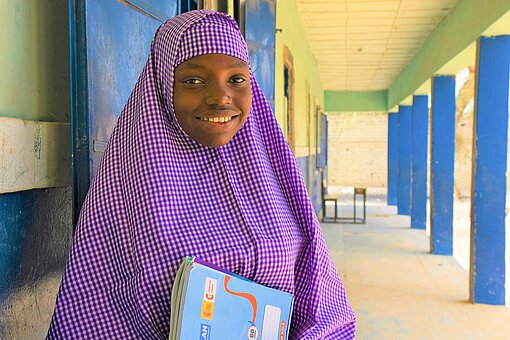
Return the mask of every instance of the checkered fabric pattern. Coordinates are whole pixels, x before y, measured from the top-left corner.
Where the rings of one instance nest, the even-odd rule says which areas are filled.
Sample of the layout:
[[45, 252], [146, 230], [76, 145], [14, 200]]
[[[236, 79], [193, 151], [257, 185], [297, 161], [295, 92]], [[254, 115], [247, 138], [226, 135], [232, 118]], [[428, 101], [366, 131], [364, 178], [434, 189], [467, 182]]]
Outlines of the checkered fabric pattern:
[[219, 148], [212, 148], [201, 145], [188, 137], [177, 122], [173, 108], [173, 91], [174, 69], [179, 63], [199, 55], [211, 53], [227, 54], [249, 62], [247, 47], [234, 20], [225, 14], [202, 10], [185, 13], [169, 20], [159, 28], [152, 42], [149, 59], [117, 123], [82, 209], [48, 335], [48, 339], [166, 339], [169, 332], [171, 288], [178, 265], [186, 255], [193, 255], [262, 284], [292, 293], [295, 301], [289, 339], [353, 339], [355, 331], [355, 317], [346, 299], [345, 291], [330, 257], [296, 161], [261, 90], [252, 75], [251, 79], [253, 99], [251, 113], [245, 124], [229, 143]]

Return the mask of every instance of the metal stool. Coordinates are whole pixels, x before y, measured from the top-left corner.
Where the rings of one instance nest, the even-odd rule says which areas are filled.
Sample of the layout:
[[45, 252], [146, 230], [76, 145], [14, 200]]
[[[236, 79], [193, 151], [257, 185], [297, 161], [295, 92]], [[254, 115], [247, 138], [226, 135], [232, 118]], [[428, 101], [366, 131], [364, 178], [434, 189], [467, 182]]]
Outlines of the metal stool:
[[339, 197], [335, 195], [330, 195], [326, 194], [327, 190], [326, 191], [327, 185], [325, 180], [323, 180], [322, 183], [322, 203], [323, 211], [322, 222], [327, 222], [328, 218], [330, 221], [331, 217], [326, 217], [326, 202], [329, 201], [333, 201], [334, 203], [334, 220], [329, 222], [337, 222], [338, 216], [338, 203]]
[[[353, 223], [358, 223], [365, 224], [366, 222], [366, 188], [355, 187], [354, 189], [353, 202], [354, 215], [353, 216]], [[359, 218], [359, 220], [356, 216], [356, 199], [359, 194], [363, 197], [363, 219]]]

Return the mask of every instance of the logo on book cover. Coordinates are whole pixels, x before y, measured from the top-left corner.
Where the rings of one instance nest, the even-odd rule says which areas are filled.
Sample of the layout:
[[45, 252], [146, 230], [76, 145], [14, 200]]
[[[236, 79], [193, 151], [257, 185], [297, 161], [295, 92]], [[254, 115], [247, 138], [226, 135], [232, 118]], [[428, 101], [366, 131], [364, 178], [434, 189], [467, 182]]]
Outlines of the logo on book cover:
[[204, 292], [203, 301], [213, 302], [214, 304], [217, 287], [217, 280], [212, 278], [206, 277]]
[[203, 298], [201, 312], [201, 318], [208, 320], [212, 320], [213, 316], [214, 308], [214, 304], [217, 286], [217, 280], [207, 277], [205, 283]]
[[249, 327], [248, 332], [248, 340], [257, 340], [258, 338], [258, 330], [255, 325], [253, 325]]
[[201, 323], [200, 326], [200, 335], [199, 339], [202, 340], [210, 340], [210, 338], [211, 326], [206, 324]]
[[213, 316], [214, 308], [214, 303], [203, 301], [202, 303], [201, 314], [201, 319], [212, 320]]

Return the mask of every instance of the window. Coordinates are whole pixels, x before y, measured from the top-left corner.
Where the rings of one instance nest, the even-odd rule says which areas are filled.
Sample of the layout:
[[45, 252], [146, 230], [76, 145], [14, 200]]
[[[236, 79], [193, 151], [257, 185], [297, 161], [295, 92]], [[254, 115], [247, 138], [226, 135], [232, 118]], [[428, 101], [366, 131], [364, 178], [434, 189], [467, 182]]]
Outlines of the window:
[[244, 8], [245, 6], [244, 1], [238, 0], [178, 0], [179, 8], [179, 13], [184, 13], [192, 10], [201, 9], [208, 9], [217, 11], [227, 13], [234, 17], [240, 27], [242, 32], [244, 32], [244, 20], [242, 20], [244, 13]]
[[295, 153], [295, 133], [294, 92], [294, 78], [293, 59], [292, 55], [287, 47], [284, 47], [284, 51], [283, 55], [284, 59], [284, 123], [283, 130], [286, 136], [289, 145]]
[[[203, 1], [195, 0], [180, 0], [179, 5], [180, 5], [179, 10], [180, 13], [184, 13], [189, 11], [198, 9], [203, 8]], [[200, 5], [199, 3], [200, 1]]]

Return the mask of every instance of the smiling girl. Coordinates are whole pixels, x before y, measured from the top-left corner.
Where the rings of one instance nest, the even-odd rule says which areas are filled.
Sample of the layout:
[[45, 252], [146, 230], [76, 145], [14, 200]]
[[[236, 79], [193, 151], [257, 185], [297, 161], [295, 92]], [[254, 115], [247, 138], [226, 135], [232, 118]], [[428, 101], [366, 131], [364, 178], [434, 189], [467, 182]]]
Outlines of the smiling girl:
[[[163, 339], [168, 338], [171, 289], [177, 269], [185, 255], [194, 256], [264, 285], [292, 293], [295, 299], [289, 339], [353, 339], [355, 331], [355, 317], [346, 299], [345, 291], [330, 256], [296, 161], [269, 105], [251, 72], [246, 44], [234, 20], [225, 14], [202, 10], [185, 13], [169, 20], [159, 28], [153, 40], [148, 61], [118, 121], [82, 209], [47, 338], [108, 339]], [[197, 338], [197, 334], [189, 334], [191, 339]]]

